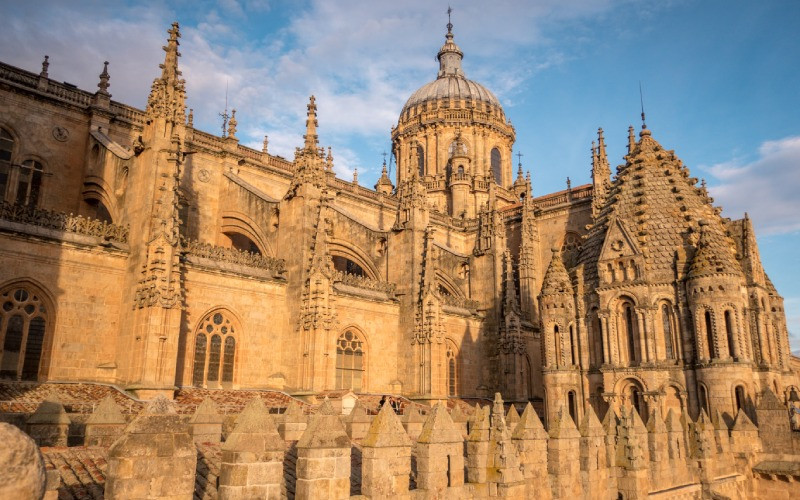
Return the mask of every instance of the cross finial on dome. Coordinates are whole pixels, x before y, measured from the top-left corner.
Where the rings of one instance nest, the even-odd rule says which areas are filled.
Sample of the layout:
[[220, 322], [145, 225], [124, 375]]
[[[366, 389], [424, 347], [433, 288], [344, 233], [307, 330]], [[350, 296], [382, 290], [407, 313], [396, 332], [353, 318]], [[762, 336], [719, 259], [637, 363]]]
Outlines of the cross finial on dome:
[[448, 4], [447, 15], [448, 13], [448, 25], [447, 23], [448, 34], [452, 34], [452, 28], [453, 26], [451, 20], [451, 14], [453, 10]]

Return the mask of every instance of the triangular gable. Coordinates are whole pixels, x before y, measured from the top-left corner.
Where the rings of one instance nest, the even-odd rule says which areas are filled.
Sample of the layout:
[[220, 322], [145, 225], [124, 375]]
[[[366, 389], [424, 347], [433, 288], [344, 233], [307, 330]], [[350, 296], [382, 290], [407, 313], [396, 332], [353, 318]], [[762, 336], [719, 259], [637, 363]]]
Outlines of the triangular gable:
[[606, 233], [605, 239], [601, 250], [599, 260], [613, 260], [628, 257], [640, 256], [641, 252], [635, 240], [624, 226], [619, 219], [615, 217], [610, 223]]

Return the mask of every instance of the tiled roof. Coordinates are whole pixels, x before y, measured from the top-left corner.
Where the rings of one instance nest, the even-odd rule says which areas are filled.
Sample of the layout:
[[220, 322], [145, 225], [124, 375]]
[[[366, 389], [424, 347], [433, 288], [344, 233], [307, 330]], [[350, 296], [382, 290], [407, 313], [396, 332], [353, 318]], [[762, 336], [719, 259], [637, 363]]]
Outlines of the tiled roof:
[[38, 405], [48, 397], [55, 394], [64, 406], [68, 413], [76, 413], [89, 414], [108, 395], [112, 396], [120, 408], [123, 414], [134, 414], [139, 413], [145, 405], [111, 386], [91, 383], [44, 383], [22, 382], [0, 382], [0, 412], [15, 413], [32, 413]]

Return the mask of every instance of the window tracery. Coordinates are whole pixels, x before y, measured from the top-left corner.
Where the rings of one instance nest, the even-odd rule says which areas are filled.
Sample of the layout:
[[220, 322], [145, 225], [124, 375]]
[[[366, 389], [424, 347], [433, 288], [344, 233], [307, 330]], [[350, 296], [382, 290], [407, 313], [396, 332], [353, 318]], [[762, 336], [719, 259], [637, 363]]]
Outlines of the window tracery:
[[221, 387], [230, 387], [233, 383], [235, 363], [236, 335], [236, 327], [226, 311], [215, 311], [207, 315], [199, 325], [195, 337], [194, 363], [192, 373], [192, 382], [193, 386], [214, 388]]
[[352, 330], [347, 330], [338, 337], [336, 351], [337, 355], [336, 362], [336, 389], [349, 389], [359, 393], [363, 387], [365, 370], [364, 355], [364, 343], [357, 333]]
[[23, 287], [14, 287], [0, 294], [0, 342], [3, 348], [0, 358], [0, 378], [13, 378], [19, 380], [37, 380], [39, 373], [44, 344], [48, 314], [45, 306], [39, 294]]

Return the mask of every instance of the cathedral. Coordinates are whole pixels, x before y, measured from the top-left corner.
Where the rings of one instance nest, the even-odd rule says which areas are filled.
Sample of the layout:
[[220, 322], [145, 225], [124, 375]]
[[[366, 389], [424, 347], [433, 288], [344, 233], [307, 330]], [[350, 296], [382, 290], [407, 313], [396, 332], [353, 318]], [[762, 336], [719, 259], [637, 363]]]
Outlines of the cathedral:
[[375, 188], [335, 177], [333, 152], [319, 143], [316, 98], [309, 97], [304, 139], [290, 160], [239, 143], [235, 111], [220, 136], [195, 129], [179, 65], [179, 25], [169, 28], [164, 57], [143, 110], [113, 100], [107, 65], [92, 92], [50, 78], [46, 57], [39, 74], [0, 63], [0, 379], [112, 384], [145, 401], [189, 387], [220, 391], [250, 389], [279, 391], [308, 402], [339, 393], [394, 395], [428, 406], [453, 399], [476, 402], [500, 393], [507, 402], [531, 403], [547, 427], [563, 409], [578, 423], [590, 408], [596, 415], [633, 408], [639, 413], [721, 414], [731, 423], [740, 410], [753, 416], [758, 395], [768, 388], [784, 403], [798, 399], [800, 359], [791, 355], [782, 298], [764, 273], [751, 220], [728, 220], [674, 151], [659, 144], [656, 131], [629, 129], [625, 160], [612, 171], [602, 129], [592, 146], [591, 182], [534, 198], [530, 178], [514, 165], [512, 154], [516, 131], [493, 92], [468, 77], [450, 24], [429, 81], [410, 96], [390, 132], [397, 178], [390, 178], [385, 165]]

